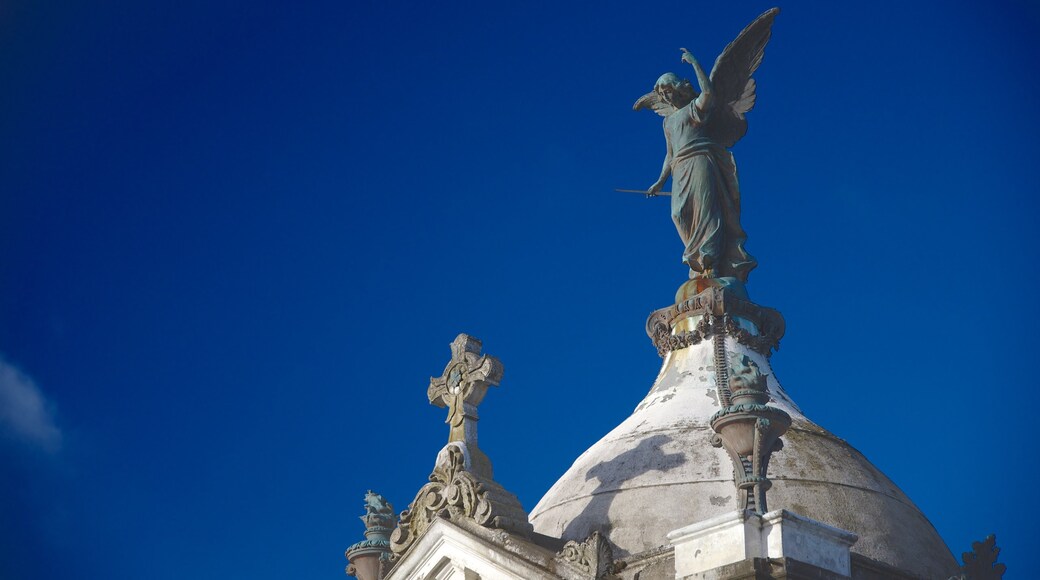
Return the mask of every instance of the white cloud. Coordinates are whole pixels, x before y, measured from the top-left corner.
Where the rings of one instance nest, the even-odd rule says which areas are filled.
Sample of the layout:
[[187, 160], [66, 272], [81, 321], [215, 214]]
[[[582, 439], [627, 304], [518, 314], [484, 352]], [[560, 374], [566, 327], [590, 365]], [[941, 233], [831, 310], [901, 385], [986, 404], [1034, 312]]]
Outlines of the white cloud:
[[49, 452], [56, 452], [61, 445], [62, 435], [55, 423], [48, 403], [41, 391], [30, 377], [8, 362], [0, 354], [0, 430], [39, 447]]

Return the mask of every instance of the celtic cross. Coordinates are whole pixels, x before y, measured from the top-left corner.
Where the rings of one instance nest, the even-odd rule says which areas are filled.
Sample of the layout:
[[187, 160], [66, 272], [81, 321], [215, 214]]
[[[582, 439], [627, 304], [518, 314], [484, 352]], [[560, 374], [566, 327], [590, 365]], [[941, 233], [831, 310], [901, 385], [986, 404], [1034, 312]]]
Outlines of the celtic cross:
[[478, 448], [476, 424], [478, 420], [477, 406], [481, 403], [489, 386], [498, 386], [503, 374], [503, 365], [496, 357], [480, 354], [482, 344], [480, 340], [465, 334], [460, 334], [451, 344], [452, 357], [440, 377], [431, 378], [428, 394], [430, 404], [449, 409], [446, 421], [450, 426], [448, 443], [461, 442], [469, 455], [471, 472], [492, 478], [491, 462]]

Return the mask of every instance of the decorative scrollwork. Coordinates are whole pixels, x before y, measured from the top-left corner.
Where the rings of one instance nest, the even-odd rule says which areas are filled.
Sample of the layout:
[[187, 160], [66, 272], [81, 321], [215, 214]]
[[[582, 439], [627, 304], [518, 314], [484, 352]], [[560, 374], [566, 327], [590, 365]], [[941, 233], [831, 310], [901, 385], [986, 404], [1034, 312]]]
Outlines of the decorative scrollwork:
[[403, 555], [438, 517], [453, 520], [468, 519], [483, 527], [505, 530], [525, 535], [530, 533], [532, 528], [517, 498], [493, 481], [485, 480], [469, 471], [465, 444], [461, 442], [451, 442], [439, 453], [435, 467], [429, 478], [430, 482], [421, 488], [407, 510], [402, 512], [397, 527], [389, 539], [395, 559]]
[[723, 448], [723, 441], [720, 435], [716, 433], [713, 433], [709, 440], [710, 446], [717, 448]]
[[593, 532], [584, 542], [568, 541], [557, 555], [558, 560], [574, 564], [592, 579], [597, 580], [606, 580], [612, 578], [625, 567], [625, 562], [615, 562], [612, 549], [608, 541], [598, 532]]

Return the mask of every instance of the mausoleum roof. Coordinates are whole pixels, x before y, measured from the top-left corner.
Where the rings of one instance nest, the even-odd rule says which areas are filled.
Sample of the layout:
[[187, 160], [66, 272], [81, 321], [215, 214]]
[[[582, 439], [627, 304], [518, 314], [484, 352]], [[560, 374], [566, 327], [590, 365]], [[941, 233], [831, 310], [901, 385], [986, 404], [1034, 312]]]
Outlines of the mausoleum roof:
[[[713, 446], [710, 419], [720, 408], [712, 340], [668, 352], [654, 386], [628, 419], [583, 453], [538, 503], [529, 517], [536, 532], [568, 540], [582, 540], [595, 530], [605, 535], [616, 548], [615, 555], [625, 557], [667, 545], [668, 532], [744, 507], [734, 484], [733, 465], [724, 450]], [[786, 509], [859, 535], [852, 551], [928, 578], [947, 578], [958, 570], [953, 556], [930, 522], [901, 490], [852, 446], [806, 418], [772, 375], [768, 358], [730, 335], [725, 337], [725, 350], [737, 356], [746, 355], [768, 376], [769, 405], [787, 411], [793, 423], [783, 438], [783, 449], [772, 454], [767, 475], [774, 485], [768, 493], [769, 509]]]

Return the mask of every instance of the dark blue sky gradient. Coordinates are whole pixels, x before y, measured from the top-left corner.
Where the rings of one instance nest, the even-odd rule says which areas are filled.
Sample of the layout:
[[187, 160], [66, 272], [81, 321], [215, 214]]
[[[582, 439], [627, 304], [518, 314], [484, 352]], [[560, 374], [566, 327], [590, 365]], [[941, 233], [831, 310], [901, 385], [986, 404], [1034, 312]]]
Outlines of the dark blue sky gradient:
[[[668, 304], [685, 274], [666, 201], [612, 192], [615, 187], [644, 188], [655, 180], [665, 150], [658, 117], [629, 107], [667, 69], [689, 75], [677, 49], [687, 47], [707, 65], [768, 3], [635, 4], [323, 2], [33, 3], [14, 0], [0, 6], [0, 356], [36, 381], [62, 434], [61, 449], [49, 451], [10, 434], [0, 439], [0, 572], [4, 579], [343, 578], [343, 549], [362, 538], [361, 503], [366, 488], [380, 491], [402, 510], [423, 483], [447, 434], [443, 412], [426, 404], [427, 378], [441, 373], [457, 332], [475, 334], [506, 366], [505, 380], [481, 406], [481, 444], [496, 466], [496, 477], [530, 509], [578, 455], [629, 414], [651, 385], [661, 363], [642, 329], [648, 312]], [[1001, 2], [784, 3], [762, 68], [749, 133], [736, 148], [749, 250], [761, 263], [749, 280], [752, 299], [784, 312], [789, 330], [773, 362], [777, 376], [807, 415], [863, 452], [916, 502], [957, 554], [995, 531], [1012, 579], [1027, 577], [1037, 539], [1029, 502], [1038, 473], [1035, 455], [1037, 281], [1037, 4]]]

